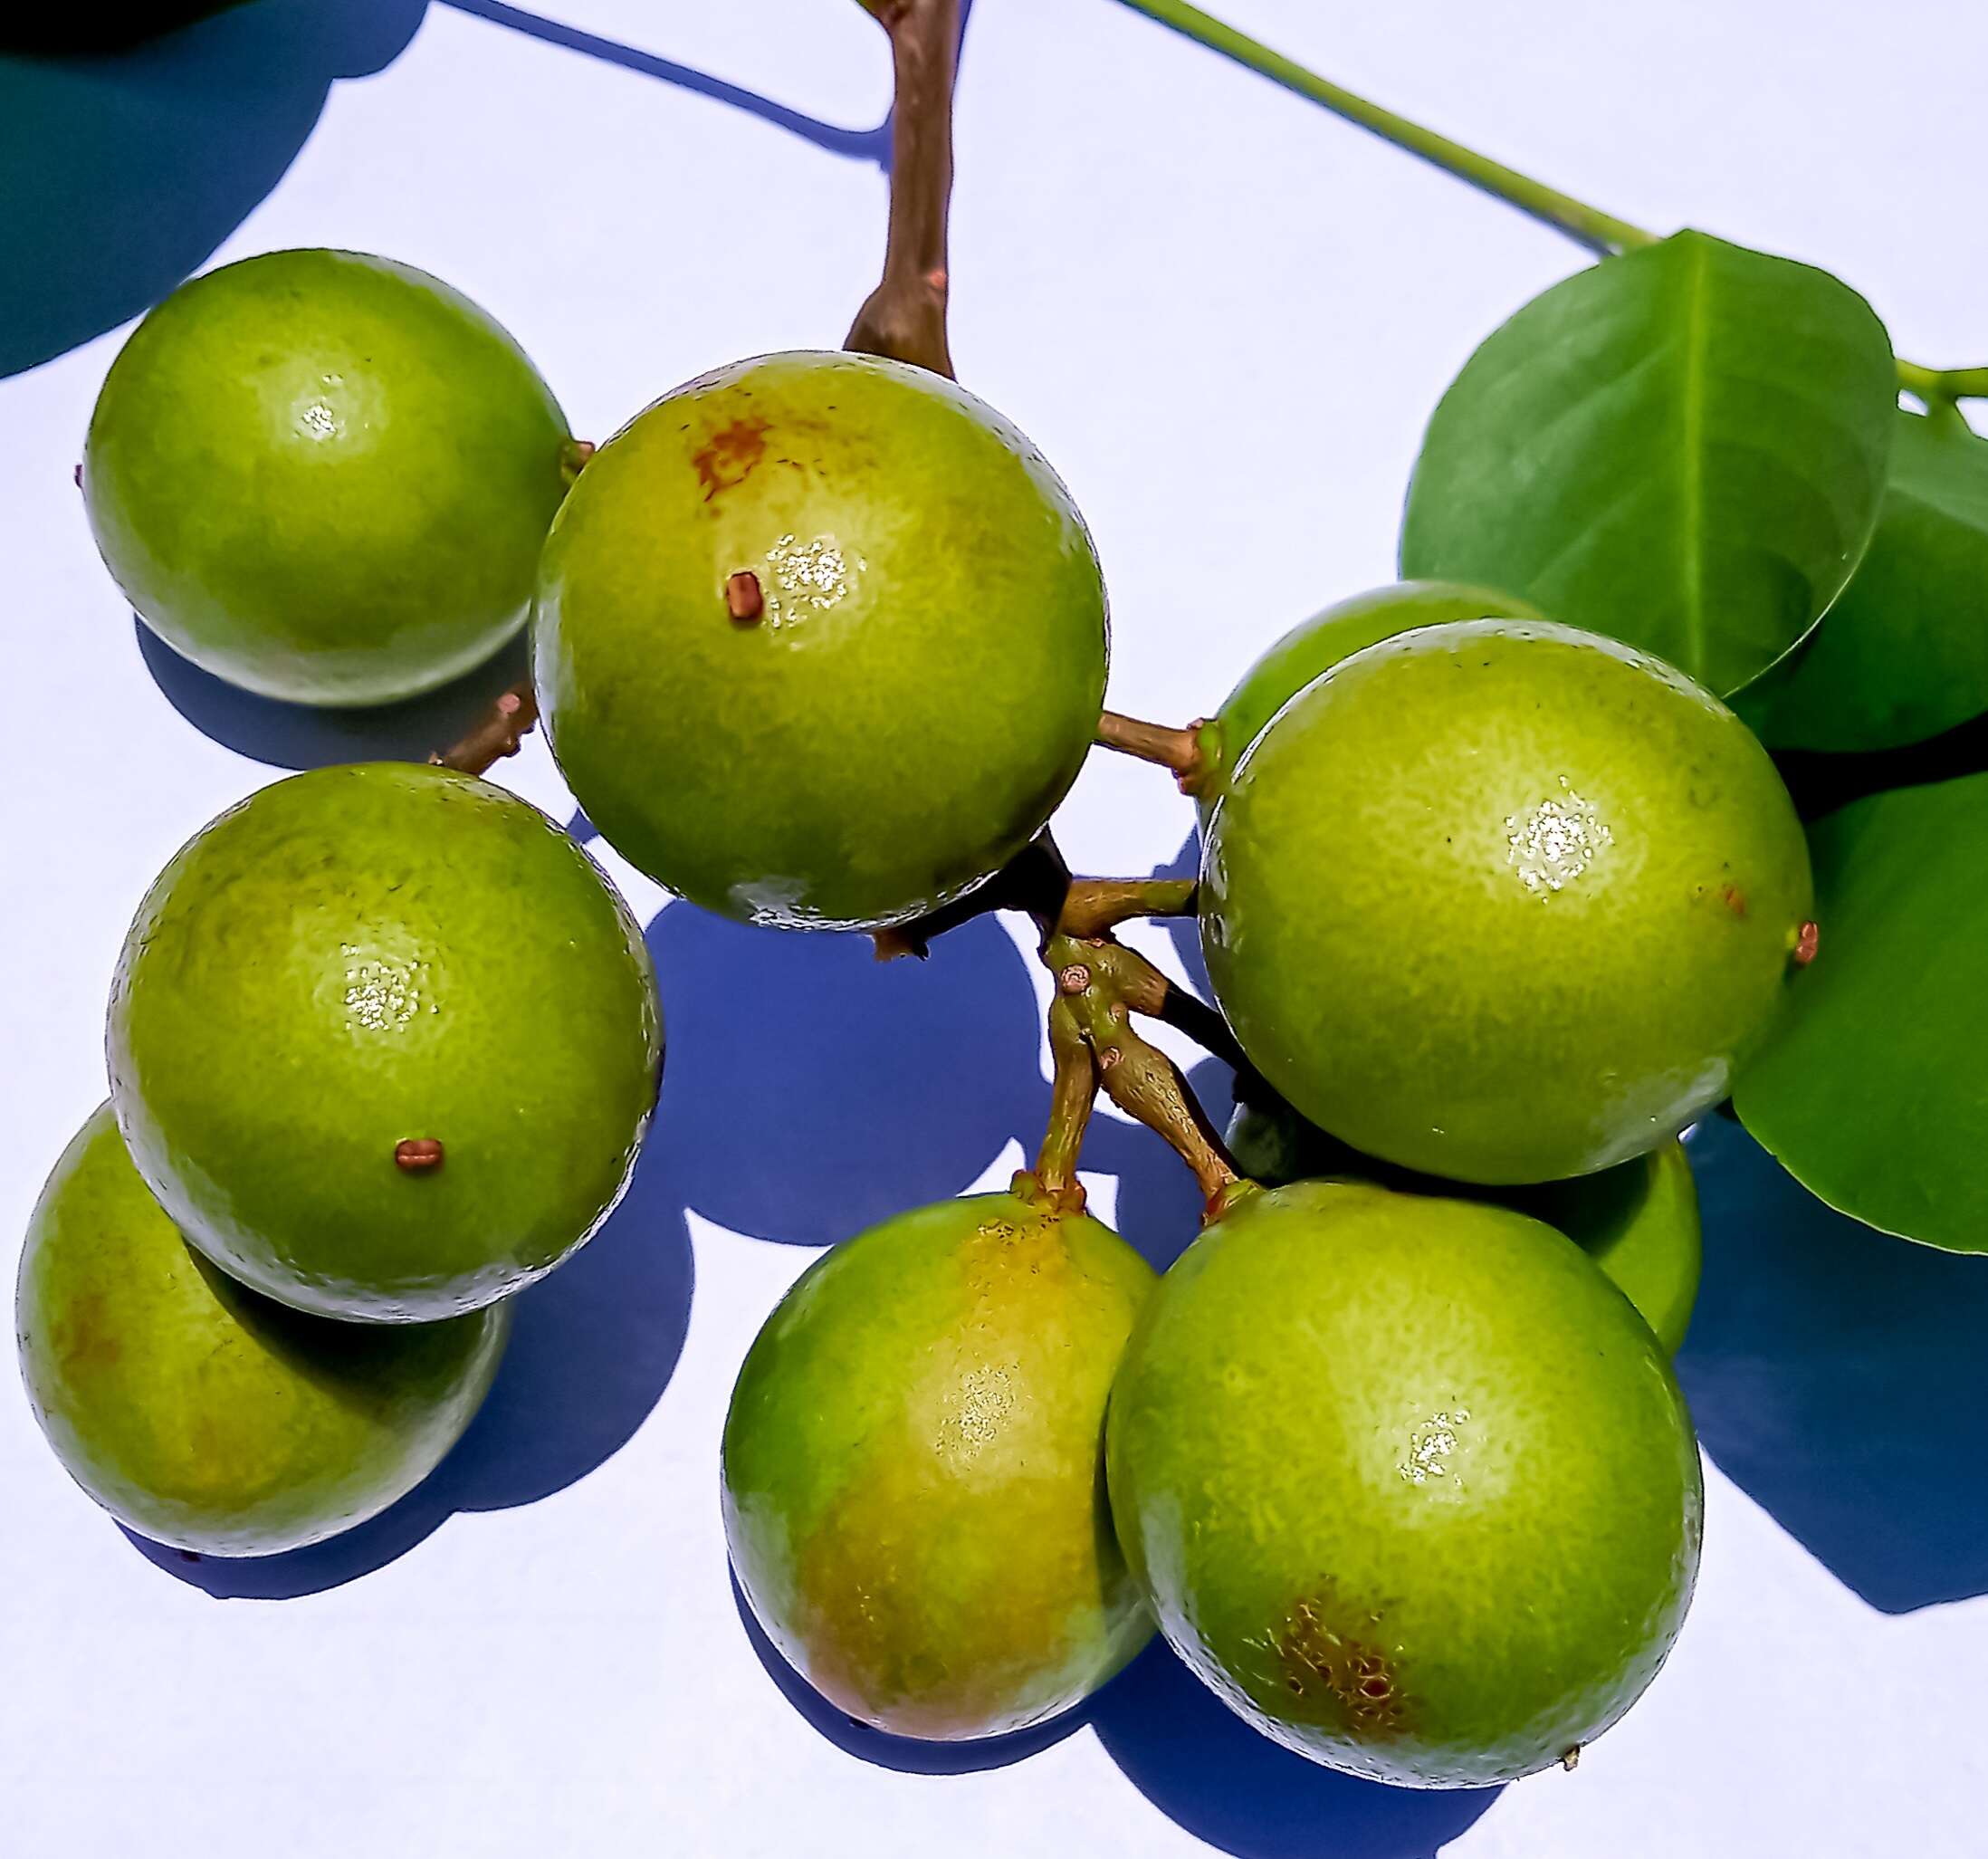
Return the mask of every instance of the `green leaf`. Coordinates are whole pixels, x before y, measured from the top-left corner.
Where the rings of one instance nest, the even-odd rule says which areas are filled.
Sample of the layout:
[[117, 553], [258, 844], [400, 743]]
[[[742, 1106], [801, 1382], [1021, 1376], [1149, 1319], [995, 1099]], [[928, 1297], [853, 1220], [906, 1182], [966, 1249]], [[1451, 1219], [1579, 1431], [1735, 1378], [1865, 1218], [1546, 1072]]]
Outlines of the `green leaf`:
[[1619, 637], [1670, 661], [1724, 695], [1745, 685], [1798, 644], [1846, 583], [1877, 524], [1897, 403], [1895, 366], [1884, 328], [1861, 297], [1823, 272], [1687, 231], [1578, 273], [1526, 304], [1477, 350], [1439, 403], [1426, 435], [1406, 510], [1400, 560], [1404, 577], [1479, 580], [1519, 594], [1555, 618]]
[[1797, 981], [1789, 1021], [1739, 1078], [1734, 1102], [1744, 1125], [1805, 1186], [1831, 1206], [1880, 1230], [1951, 1251], [1988, 1251], [1988, 774], [1893, 791], [1852, 804], [1811, 829], [1818, 891], [1819, 955]]
[[1771, 747], [1859, 752], [1899, 747], [1936, 735], [1988, 710], [1988, 445], [1952, 413], [1933, 418], [1900, 412], [1888, 488], [1876, 533], [1857, 571], [1803, 651], [1765, 678], [1737, 705]]

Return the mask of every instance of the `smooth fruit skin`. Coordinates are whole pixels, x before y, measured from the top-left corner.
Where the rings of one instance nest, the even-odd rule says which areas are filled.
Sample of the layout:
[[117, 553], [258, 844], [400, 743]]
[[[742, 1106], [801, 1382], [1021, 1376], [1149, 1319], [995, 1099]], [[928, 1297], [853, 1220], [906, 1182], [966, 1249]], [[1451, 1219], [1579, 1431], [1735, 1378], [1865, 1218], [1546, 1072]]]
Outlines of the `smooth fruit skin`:
[[404, 698], [444, 683], [489, 658], [527, 619], [538, 552], [565, 491], [569, 429], [556, 400], [513, 339], [476, 305], [432, 276], [390, 260], [337, 251], [296, 249], [250, 258], [190, 281], [148, 314], [112, 363], [90, 424], [81, 480], [91, 524], [106, 565], [147, 624], [179, 653], [224, 680], [266, 696], [317, 705], [362, 705]]
[[[1376, 587], [1334, 603], [1284, 635], [1252, 665], [1222, 704], [1218, 714], [1223, 758], [1233, 767], [1285, 704], [1326, 670], [1372, 644], [1425, 626], [1483, 618], [1537, 619], [1542, 617], [1527, 603], [1496, 590], [1448, 580], [1410, 580]], [[1219, 785], [1198, 795], [1204, 816], [1219, 798]]]
[[[541, 567], [534, 626], [537, 687], [559, 767], [594, 824], [625, 857], [663, 885], [722, 915], [783, 927], [875, 928], [926, 913], [989, 877], [1036, 833], [1073, 781], [1097, 725], [1106, 667], [1106, 597], [1090, 538], [1066, 490], [1025, 437], [990, 409], [938, 375], [868, 356], [791, 352], [742, 362], [694, 380], [651, 407], [594, 455], [555, 523]], [[760, 610], [734, 618], [727, 586], [753, 576]]]
[[[107, 1039], [114, 1105], [139, 1169], [187, 1238], [225, 1270], [282, 1302], [330, 1316], [386, 1321], [430, 1320], [488, 1304], [546, 1272], [594, 1231], [622, 1193], [655, 1102], [662, 1053], [661, 1006], [637, 926], [585, 854], [535, 808], [497, 788], [438, 766], [381, 763], [317, 770], [264, 788], [196, 835], [153, 884], [127, 936], [111, 991]], [[410, 1172], [395, 1160], [403, 1140], [442, 1143], [442, 1166]]]
[[1572, 1240], [1630, 1298], [1670, 1357], [1675, 1357], [1688, 1328], [1702, 1271], [1702, 1234], [1696, 1185], [1685, 1145], [1674, 1139], [1648, 1154], [1590, 1175], [1515, 1188], [1491, 1189], [1444, 1181], [1365, 1156], [1300, 1118], [1286, 1106], [1238, 1105], [1226, 1133], [1225, 1145], [1244, 1176], [1267, 1188], [1302, 1180], [1342, 1179], [1390, 1187], [1402, 1193], [1492, 1202], [1543, 1221]]
[[1765, 751], [1729, 710], [1678, 672], [1614, 641], [1543, 622], [1482, 621], [1424, 628], [1367, 648], [1319, 678], [1284, 708], [1240, 762], [1205, 832], [1200, 924], [1204, 954], [1218, 1000], [1250, 1059], [1275, 1089], [1308, 1119], [1367, 1154], [1448, 1179], [1505, 1185], [1589, 1173], [1658, 1147], [1721, 1097], [1783, 1007], [1813, 893], [1806, 845], [1794, 809]]
[[992, 1193], [935, 1204], [894, 1217], [823, 1256], [800, 1279], [762, 1328], [740, 1374], [723, 1433], [723, 1514], [735, 1571], [756, 1616], [786, 1659], [842, 1710], [895, 1734], [947, 1740], [990, 1737], [1041, 1721], [1078, 1702], [1123, 1666], [1150, 1637], [1152, 1624], [1130, 1580], [1104, 1507], [1101, 1461], [1106, 1398], [1125, 1340], [1153, 1285], [1152, 1270], [1110, 1230], [1085, 1215], [1057, 1215], [1010, 1195]]
[[1356, 1183], [1306, 1183], [1249, 1195], [1203, 1233], [1168, 1273], [1128, 1349], [1112, 1402], [1108, 1442], [1109, 1494], [1121, 1540], [1173, 1647], [1245, 1720], [1302, 1754], [1359, 1776], [1415, 1787], [1499, 1783], [1545, 1767], [1604, 1731], [1640, 1695], [1665, 1659], [1687, 1608], [1699, 1554], [1703, 1494], [1696, 1435], [1662, 1352], [1629, 1303], [1567, 1239], [1527, 1217], [1481, 1203], [1423, 1200]]
[[438, 1464], [473, 1418], [495, 1375], [511, 1327], [509, 1306], [395, 1329], [335, 1323], [290, 1310], [235, 1284], [189, 1248], [135, 1172], [107, 1104], [95, 1113], [59, 1161], [33, 1214], [16, 1286], [16, 1327], [22, 1368], [35, 1416], [70, 1475], [119, 1521], [150, 1539], [201, 1554], [261, 1557], [299, 1548], [368, 1520], [414, 1488]]

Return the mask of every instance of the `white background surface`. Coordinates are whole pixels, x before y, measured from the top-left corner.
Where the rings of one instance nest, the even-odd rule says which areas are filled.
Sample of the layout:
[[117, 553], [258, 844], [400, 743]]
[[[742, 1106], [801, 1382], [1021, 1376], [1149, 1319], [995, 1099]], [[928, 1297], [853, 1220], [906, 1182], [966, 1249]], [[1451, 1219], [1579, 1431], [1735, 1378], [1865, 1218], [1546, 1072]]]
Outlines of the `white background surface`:
[[[717, 925], [676, 907], [655, 934], [674, 1039], [663, 1133], [631, 1203], [593, 1251], [531, 1296], [493, 1405], [437, 1483], [349, 1546], [266, 1572], [149, 1560], [68, 1484], [14, 1388], [0, 1381], [0, 1853], [62, 1855], [948, 1854], [1235, 1853], [1244, 1859], [1585, 1859], [1979, 1853], [1988, 1603], [1988, 1566], [1955, 1547], [1988, 1510], [1967, 1336], [1870, 1337], [1903, 1318], [1876, 1290], [1793, 1356], [1718, 1318], [1719, 1361], [1686, 1375], [1724, 1401], [1709, 1477], [1705, 1573], [1681, 1648], [1646, 1701], [1580, 1765], [1483, 1798], [1398, 1797], [1317, 1772], [1253, 1740], [1152, 1657], [1081, 1726], [1028, 1759], [953, 1776], [903, 1773], [875, 1739], [824, 1736], [769, 1677], [731, 1602], [715, 1497], [717, 1433], [734, 1368], [762, 1316], [824, 1241], [893, 1207], [1002, 1178], [1040, 1128], [1030, 970], [992, 925], [964, 933], [920, 971]], [[1208, 710], [1263, 644], [1318, 604], [1389, 577], [1400, 503], [1423, 419], [1454, 369], [1502, 316], [1581, 261], [1561, 239], [1103, 0], [980, 0], [963, 59], [954, 277], [959, 371], [1045, 446], [1091, 518], [1115, 599], [1114, 704], [1170, 721]], [[884, 193], [877, 168], [654, 75], [550, 45], [435, 0], [407, 48], [378, 75], [338, 83], [294, 164], [215, 255], [319, 243], [389, 253], [448, 277], [511, 325], [587, 434], [606, 435], [672, 384], [741, 353], [837, 342], [878, 262]], [[1235, 19], [1349, 82], [1635, 220], [1707, 228], [1832, 266], [1870, 295], [1905, 353], [1937, 364], [1988, 360], [1979, 126], [1988, 15], [1970, 0], [1433, 0], [1387, 7], [1229, 0]], [[205, 734], [164, 695], [91, 545], [69, 471], [116, 332], [0, 385], [8, 678], [0, 1231], [18, 1233], [53, 1157], [103, 1092], [100, 1013], [121, 931], [154, 871], [196, 827], [293, 761], [359, 753], [166, 671]], [[849, 0], [556, 0], [560, 18], [845, 125], [876, 124], [888, 96], [884, 40]], [[1079, 868], [1140, 872], [1175, 855], [1190, 813], [1153, 771], [1095, 757], [1056, 824]], [[1158, 1145], [1115, 1127], [1100, 1143], [1100, 1203], [1181, 1210]], [[563, 820], [572, 806], [537, 743], [502, 776]], [[720, 996], [754, 1040], [791, 1012], [785, 1059], [721, 1037]], [[1817, 1270], [1852, 1253], [1886, 1286], [1895, 1253], [1837, 1237]], [[1854, 1588], [1873, 1544], [1895, 1576], [1873, 1606]], [[1921, 1302], [1953, 1308], [1979, 1282], [1920, 1277]], [[645, 917], [663, 899], [607, 856]]]

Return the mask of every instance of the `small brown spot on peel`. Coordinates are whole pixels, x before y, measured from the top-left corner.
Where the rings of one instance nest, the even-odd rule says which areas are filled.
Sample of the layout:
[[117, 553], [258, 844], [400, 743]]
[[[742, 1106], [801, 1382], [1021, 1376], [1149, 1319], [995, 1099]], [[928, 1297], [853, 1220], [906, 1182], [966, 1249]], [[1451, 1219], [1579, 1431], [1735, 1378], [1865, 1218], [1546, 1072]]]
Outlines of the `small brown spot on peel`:
[[1286, 1691], [1326, 1722], [1336, 1722], [1362, 1739], [1380, 1739], [1405, 1733], [1410, 1716], [1392, 1662], [1379, 1642], [1380, 1611], [1349, 1605], [1330, 1580], [1311, 1595], [1298, 1600], [1272, 1643]]
[[1735, 886], [1729, 884], [1722, 887], [1721, 896], [1727, 906], [1736, 916], [1744, 917], [1747, 911], [1746, 900], [1743, 892]]
[[761, 462], [767, 451], [765, 436], [770, 423], [755, 417], [739, 419], [714, 432], [702, 446], [693, 454], [693, 462], [704, 489], [704, 503], [709, 503], [722, 493], [741, 484]]
[[763, 589], [756, 575], [750, 571], [740, 571], [730, 576], [726, 584], [726, 601], [728, 610], [734, 623], [748, 624], [758, 622], [764, 611]]
[[1804, 967], [1812, 963], [1820, 950], [1820, 925], [1812, 920], [1802, 924], [1799, 931], [1793, 952], [1792, 958], [1796, 965]]
[[394, 1159], [397, 1166], [406, 1173], [417, 1174], [433, 1172], [441, 1169], [444, 1160], [444, 1147], [439, 1140], [428, 1138], [401, 1140], [396, 1146]]

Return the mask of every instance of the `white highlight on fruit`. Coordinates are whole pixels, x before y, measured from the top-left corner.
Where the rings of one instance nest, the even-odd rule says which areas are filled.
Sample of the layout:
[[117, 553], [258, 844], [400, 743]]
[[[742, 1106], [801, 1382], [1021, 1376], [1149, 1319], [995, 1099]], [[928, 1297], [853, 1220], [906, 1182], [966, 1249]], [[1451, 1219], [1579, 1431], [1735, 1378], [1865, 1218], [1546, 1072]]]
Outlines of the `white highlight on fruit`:
[[771, 587], [765, 591], [769, 622], [773, 628], [796, 622], [809, 610], [825, 611], [835, 608], [854, 590], [854, 576], [868, 566], [860, 556], [852, 562], [833, 535], [823, 534], [803, 543], [790, 532], [779, 537], [769, 550], [766, 558]]
[[1458, 1448], [1458, 1426], [1470, 1419], [1468, 1409], [1459, 1408], [1454, 1411], [1439, 1410], [1414, 1430], [1410, 1438], [1410, 1457], [1396, 1467], [1403, 1480], [1418, 1486], [1450, 1475], [1448, 1459]]
[[1594, 805], [1572, 790], [1564, 776], [1559, 780], [1564, 799], [1546, 798], [1527, 816], [1507, 816], [1505, 821], [1509, 863], [1521, 883], [1536, 895], [1558, 892], [1579, 878], [1612, 842], [1612, 833]]

